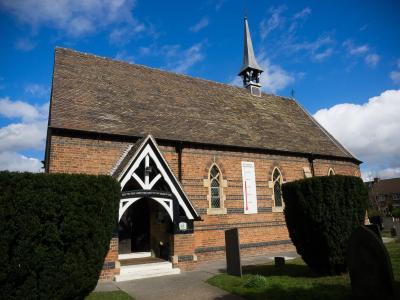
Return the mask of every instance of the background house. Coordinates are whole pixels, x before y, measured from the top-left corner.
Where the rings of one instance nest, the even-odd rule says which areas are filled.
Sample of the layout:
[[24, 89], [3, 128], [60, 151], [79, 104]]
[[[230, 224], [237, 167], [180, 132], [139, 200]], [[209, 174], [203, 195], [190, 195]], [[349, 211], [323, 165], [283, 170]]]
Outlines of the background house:
[[375, 177], [373, 181], [365, 182], [369, 190], [369, 199], [372, 206], [382, 212], [387, 213], [391, 210], [395, 208], [400, 208], [400, 178], [383, 179], [376, 178]]

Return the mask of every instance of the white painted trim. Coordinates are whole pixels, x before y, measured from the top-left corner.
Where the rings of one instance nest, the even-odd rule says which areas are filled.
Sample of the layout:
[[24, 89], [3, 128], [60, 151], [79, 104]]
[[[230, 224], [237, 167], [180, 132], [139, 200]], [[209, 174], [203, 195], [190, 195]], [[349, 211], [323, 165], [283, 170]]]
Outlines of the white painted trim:
[[[138, 176], [134, 176], [134, 173], [142, 161], [147, 156], [151, 157], [155, 163], [162, 176], [170, 188], [172, 193], [177, 199], [179, 204], [183, 209], [188, 219], [194, 219], [194, 217], [186, 205], [183, 199], [163, 167], [160, 161], [157, 157], [152, 148], [150, 144], [145, 144], [148, 142], [149, 138], [156, 148], [161, 158], [172, 175], [174, 179], [178, 184], [183, 194], [187, 197], [187, 196], [181, 185], [177, 179], [175, 175], [169, 167], [168, 164], [162, 154], [159, 150], [157, 144], [154, 139], [150, 134], [141, 144], [141, 145], [136, 152], [132, 157], [128, 163], [127, 166], [121, 174], [117, 180], [120, 181], [121, 189], [123, 189], [126, 184], [131, 178], [133, 176], [139, 183], [143, 187], [148, 190], [152, 188], [154, 185], [160, 178], [155, 177], [152, 182], [146, 185], [146, 179], [144, 183]], [[194, 207], [189, 200], [189, 204], [194, 211], [195, 211]], [[134, 161], [135, 161], [127, 172], [128, 166]], [[138, 156], [137, 156], [139, 152], [141, 154]], [[145, 146], [143, 150], [143, 145], [147, 146]], [[123, 174], [126, 172], [125, 176]]]
[[[152, 199], [153, 199], [162, 205], [167, 211], [170, 216], [172, 222], [174, 221], [173, 210], [173, 201], [171, 199], [161, 198], [152, 197]], [[167, 201], [168, 205], [166, 203]]]
[[[189, 198], [186, 194], [182, 186], [177, 178], [170, 168], [169, 165], [160, 151], [159, 152], [158, 146], [156, 142], [153, 137], [154, 136], [149, 135], [148, 138], [152, 141], [155, 146], [157, 150], [160, 154], [161, 158], [164, 162], [171, 173], [175, 180], [178, 184], [179, 185], [182, 192], [188, 200]], [[190, 201], [189, 200], [189, 204], [193, 210], [194, 211], [196, 212], [196, 210]], [[190, 214], [192, 217], [189, 219], [193, 219], [193, 216]], [[186, 207], [186, 205], [185, 205], [182, 207]]]
[[134, 173], [132, 174], [132, 178], [134, 178], [139, 184], [142, 188], [142, 189], [146, 189], [146, 185], [139, 177], [136, 173]]
[[[150, 189], [148, 188], [149, 184], [149, 174], [147, 174], [146, 170], [145, 173], [145, 183], [146, 189]], [[149, 166], [149, 155], [146, 155], [145, 160], [145, 171]]]
[[148, 186], [148, 188], [149, 190], [153, 188], [153, 186], [157, 183], [160, 178], [162, 178], [162, 175], [160, 174], [158, 174], [150, 183]]
[[[161, 198], [155, 197], [151, 197], [148, 199], [152, 199], [159, 203], [168, 213], [170, 217], [172, 222], [174, 221], [173, 207], [173, 203], [172, 199]], [[137, 201], [141, 199], [143, 199], [143, 197], [139, 197], [137, 198], [132, 198], [122, 199], [120, 200], [119, 211], [119, 216], [118, 221], [119, 223], [123, 215], [129, 207]]]
[[[136, 170], [139, 166], [143, 159], [147, 154], [146, 151], [143, 151], [129, 170], [121, 182], [121, 189], [123, 189], [123, 188], [127, 182], [132, 176], [132, 175]], [[145, 149], [151, 146], [149, 145], [147, 145]]]
[[149, 147], [149, 154], [155, 163], [158, 169], [169, 186], [173, 194], [174, 194], [182, 208], [183, 208], [186, 214], [189, 219], [194, 219], [193, 215], [191, 213], [186, 206], [182, 198], [179, 193], [176, 189], [171, 180], [162, 166], [160, 162], [151, 148], [149, 144], [146, 148]]
[[126, 199], [122, 199], [120, 200], [119, 209], [119, 215], [118, 222], [120, 221], [123, 215], [128, 208], [135, 202], [142, 198], [128, 198]]

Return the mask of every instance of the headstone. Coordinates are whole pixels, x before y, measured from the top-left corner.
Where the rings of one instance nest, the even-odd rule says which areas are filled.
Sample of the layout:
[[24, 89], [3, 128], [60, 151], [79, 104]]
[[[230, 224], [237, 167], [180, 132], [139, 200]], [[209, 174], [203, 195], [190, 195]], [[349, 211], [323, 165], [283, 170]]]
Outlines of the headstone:
[[285, 265], [285, 258], [283, 257], [274, 257], [275, 265], [275, 267], [281, 267]]
[[238, 229], [234, 228], [225, 231], [225, 246], [226, 254], [227, 270], [227, 274], [237, 276], [242, 276], [242, 270], [240, 254], [240, 245]]
[[395, 290], [393, 273], [390, 258], [382, 241], [377, 235], [365, 226], [361, 226], [354, 230], [350, 239], [348, 250], [347, 259], [350, 275], [352, 289], [353, 299], [395, 299]]
[[397, 231], [395, 226], [393, 224], [393, 227], [391, 229], [391, 235], [392, 237], [396, 237], [397, 235]]

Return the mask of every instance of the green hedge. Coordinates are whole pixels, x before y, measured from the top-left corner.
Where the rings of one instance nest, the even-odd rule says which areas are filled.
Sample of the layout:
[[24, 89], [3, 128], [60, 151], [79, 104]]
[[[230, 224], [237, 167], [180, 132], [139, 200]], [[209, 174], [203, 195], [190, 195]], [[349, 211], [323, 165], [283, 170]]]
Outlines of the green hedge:
[[82, 299], [93, 290], [97, 282], [117, 220], [120, 189], [119, 184], [109, 176], [74, 175], [60, 174], [41, 174], [0, 172], [0, 285], [0, 295], [6, 299]]
[[364, 223], [368, 199], [368, 192], [360, 177], [334, 175], [334, 176], [315, 177], [287, 183], [283, 185], [283, 195], [285, 203], [285, 217], [290, 237], [298, 252], [311, 269], [320, 274], [338, 274], [347, 271], [345, 259], [348, 241], [353, 230]]

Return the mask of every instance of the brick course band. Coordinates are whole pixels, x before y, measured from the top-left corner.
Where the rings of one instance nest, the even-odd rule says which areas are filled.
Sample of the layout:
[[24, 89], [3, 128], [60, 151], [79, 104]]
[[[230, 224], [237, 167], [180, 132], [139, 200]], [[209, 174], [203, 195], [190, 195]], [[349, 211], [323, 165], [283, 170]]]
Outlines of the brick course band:
[[199, 226], [194, 229], [197, 231], [205, 231], [220, 230], [224, 230], [232, 228], [246, 228], [263, 227], [267, 227], [286, 226], [285, 222], [274, 221], [272, 222], [255, 222], [239, 223], [223, 224], [203, 225]]
[[[243, 208], [227, 208], [227, 213], [230, 214], [243, 214], [244, 210]], [[258, 212], [272, 212], [272, 207], [258, 207]], [[206, 215], [207, 213], [207, 209], [205, 208], [196, 208], [196, 211], [201, 215]]]
[[[279, 245], [292, 244], [291, 240], [277, 240], [279, 241], [274, 241], [262, 242], [254, 243], [242, 244], [240, 245], [240, 249], [254, 248], [261, 247], [271, 246], [275, 245]], [[197, 248], [195, 249], [195, 253], [202, 253], [220, 251], [225, 251], [225, 246], [217, 246], [215, 247], [205, 247]]]
[[[189, 199], [194, 200], [202, 200], [207, 201], [207, 196], [205, 195], [198, 195], [192, 194], [194, 195], [188, 195]], [[226, 195], [226, 200], [238, 200], [243, 201], [243, 195]], [[272, 200], [272, 196], [270, 195], [257, 195], [257, 200]]]

